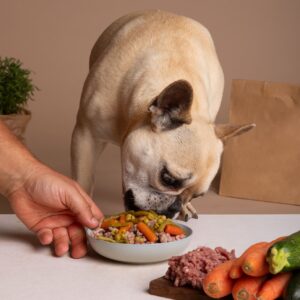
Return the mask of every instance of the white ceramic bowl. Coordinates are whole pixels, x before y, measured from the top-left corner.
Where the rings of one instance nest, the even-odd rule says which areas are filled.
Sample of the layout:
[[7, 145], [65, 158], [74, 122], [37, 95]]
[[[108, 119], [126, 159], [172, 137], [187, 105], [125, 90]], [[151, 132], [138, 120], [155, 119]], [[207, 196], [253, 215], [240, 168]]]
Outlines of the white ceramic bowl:
[[182, 224], [176, 222], [176, 224], [182, 228], [186, 232], [186, 237], [182, 239], [170, 242], [165, 243], [145, 244], [133, 244], [113, 243], [102, 240], [96, 239], [91, 236], [91, 230], [86, 228], [87, 237], [90, 244], [93, 249], [99, 254], [107, 258], [118, 261], [129, 263], [152, 263], [166, 260], [174, 256], [182, 254], [187, 247], [191, 240], [192, 234], [192, 229]]

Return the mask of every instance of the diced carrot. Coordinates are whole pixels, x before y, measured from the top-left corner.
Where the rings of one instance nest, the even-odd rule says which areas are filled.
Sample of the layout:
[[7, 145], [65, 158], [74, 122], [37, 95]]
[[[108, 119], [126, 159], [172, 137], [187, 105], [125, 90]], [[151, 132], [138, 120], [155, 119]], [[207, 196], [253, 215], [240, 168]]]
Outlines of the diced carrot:
[[111, 219], [104, 219], [104, 220], [101, 225], [101, 228], [106, 229], [109, 227], [113, 226], [114, 223], [118, 221], [117, 220], [113, 218], [109, 218]]
[[265, 245], [269, 243], [266, 242], [260, 242], [252, 245], [247, 249], [243, 253], [240, 257], [236, 259], [230, 271], [229, 275], [232, 279], [236, 279], [242, 277], [243, 273], [244, 275], [242, 268], [243, 263], [246, 256], [247, 255], [253, 251], [255, 251], [260, 247]]
[[171, 224], [167, 224], [165, 227], [165, 233], [169, 233], [171, 235], [180, 235], [185, 234], [184, 230], [178, 226]]
[[119, 218], [119, 222], [121, 223], [125, 223], [126, 221], [126, 215], [125, 214], [121, 214]]
[[139, 222], [137, 225], [137, 229], [144, 235], [149, 242], [155, 242], [159, 239], [158, 238], [156, 235], [148, 225], [143, 222]]
[[261, 288], [257, 295], [257, 300], [273, 300], [278, 298], [282, 296], [285, 288], [288, 283], [292, 273], [280, 273], [276, 275], [275, 275], [264, 283]]
[[258, 277], [263, 276], [269, 273], [269, 266], [266, 260], [266, 256], [269, 248], [276, 242], [284, 237], [280, 237], [265, 245], [260, 247], [254, 251], [251, 252], [245, 256], [242, 266], [243, 272], [248, 275]]
[[119, 232], [126, 232], [130, 230], [133, 224], [132, 223], [128, 223], [128, 225], [120, 227]]
[[229, 277], [229, 272], [233, 264], [234, 260], [230, 260], [219, 265], [206, 275], [203, 281], [203, 289], [207, 295], [213, 298], [220, 298], [224, 297], [228, 295], [232, 292], [232, 288], [234, 283], [234, 280]]
[[244, 276], [238, 279], [235, 283], [232, 290], [232, 295], [234, 299], [235, 300], [256, 300], [256, 295], [258, 292], [265, 279], [265, 277], [253, 277], [244, 275]]

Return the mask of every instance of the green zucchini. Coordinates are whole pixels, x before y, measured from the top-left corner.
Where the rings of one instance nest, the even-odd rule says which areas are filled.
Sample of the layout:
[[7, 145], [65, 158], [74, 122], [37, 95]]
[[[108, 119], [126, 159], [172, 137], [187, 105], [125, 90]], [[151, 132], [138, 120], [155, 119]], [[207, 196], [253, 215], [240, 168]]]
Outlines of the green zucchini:
[[283, 298], [285, 300], [300, 300], [300, 271], [294, 272], [285, 290]]
[[299, 231], [287, 237], [283, 240], [276, 242], [268, 251], [266, 260], [268, 261], [270, 273], [275, 274], [282, 272], [291, 271], [296, 269], [300, 269], [300, 231]]

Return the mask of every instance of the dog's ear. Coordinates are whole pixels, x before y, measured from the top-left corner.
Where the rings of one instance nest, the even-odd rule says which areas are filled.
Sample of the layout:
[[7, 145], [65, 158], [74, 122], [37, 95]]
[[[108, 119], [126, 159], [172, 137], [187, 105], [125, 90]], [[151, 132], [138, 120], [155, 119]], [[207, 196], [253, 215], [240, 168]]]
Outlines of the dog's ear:
[[193, 90], [191, 85], [187, 81], [183, 80], [179, 80], [174, 82], [165, 88], [154, 100], [148, 109], [151, 113], [151, 125], [153, 130], [157, 132], [176, 128], [184, 124], [190, 124], [192, 120], [190, 111], [192, 103], [193, 97]]
[[235, 125], [227, 124], [223, 124], [215, 125], [215, 130], [216, 136], [222, 140], [224, 142], [225, 142], [232, 137], [242, 134], [250, 130], [256, 126], [256, 125], [252, 123], [253, 124]]

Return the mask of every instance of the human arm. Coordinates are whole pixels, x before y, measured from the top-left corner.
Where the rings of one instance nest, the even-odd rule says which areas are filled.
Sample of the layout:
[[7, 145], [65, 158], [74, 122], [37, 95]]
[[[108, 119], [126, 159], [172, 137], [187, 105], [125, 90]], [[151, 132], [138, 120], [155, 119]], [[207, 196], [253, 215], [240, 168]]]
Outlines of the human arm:
[[21, 221], [31, 230], [36, 233], [41, 243], [45, 245], [54, 244], [55, 253], [59, 256], [65, 254], [69, 249], [69, 243], [72, 247], [71, 254], [75, 259], [86, 255], [86, 247], [85, 234], [82, 226], [86, 226], [92, 228], [98, 226], [98, 221], [103, 216], [101, 212], [92, 200], [81, 188], [76, 182], [44, 165], [35, 158], [28, 150], [7, 128], [1, 121], [0, 123], [0, 193], [4, 195], [8, 200], [13, 210]]

